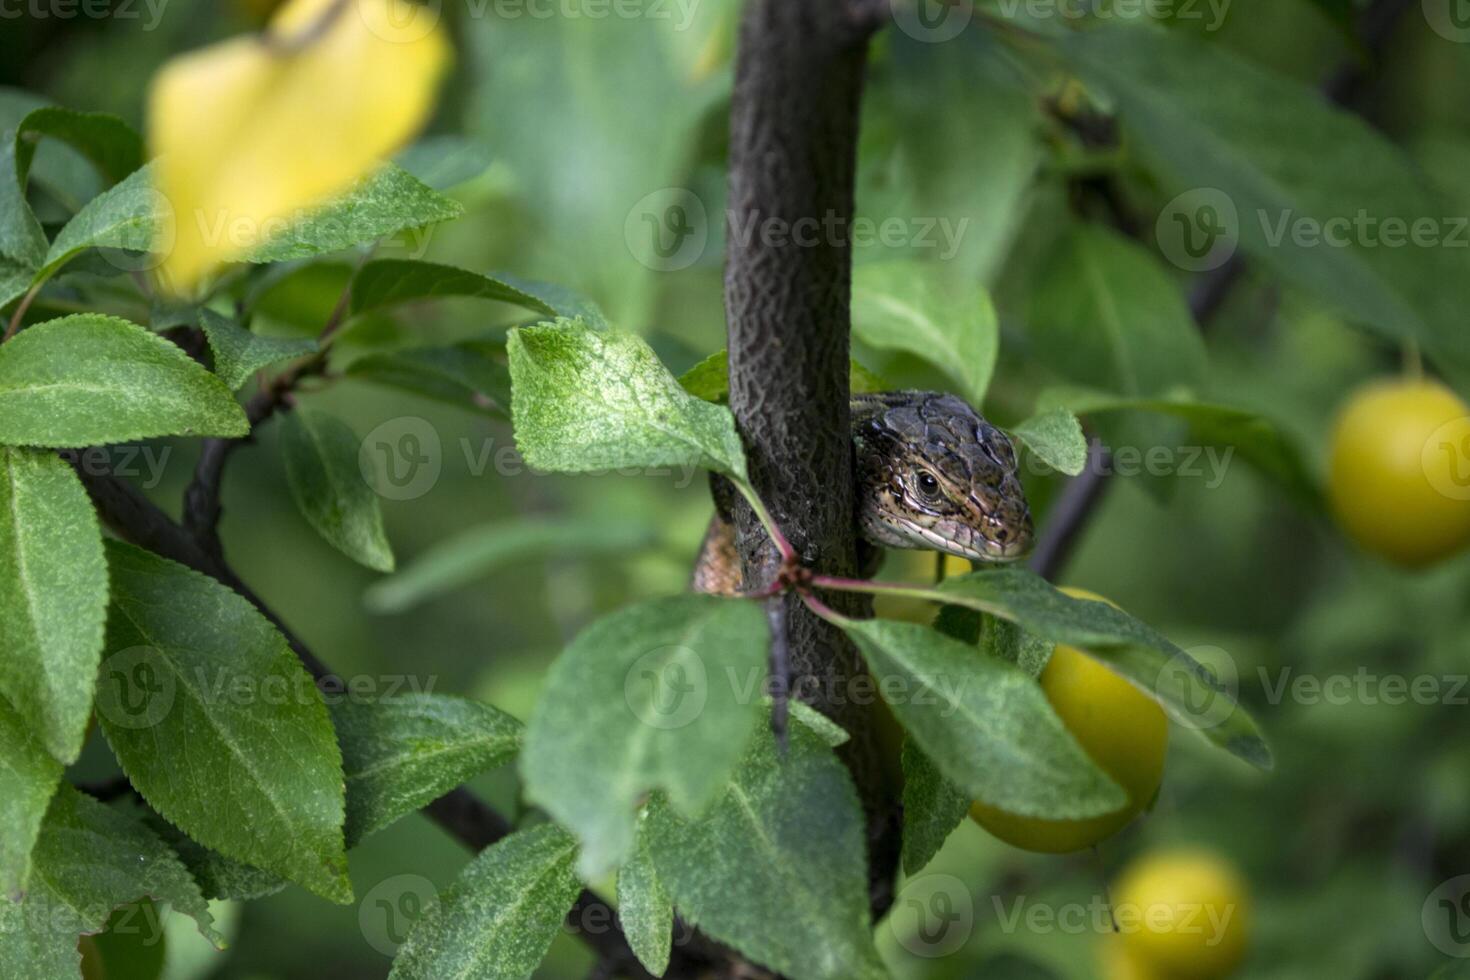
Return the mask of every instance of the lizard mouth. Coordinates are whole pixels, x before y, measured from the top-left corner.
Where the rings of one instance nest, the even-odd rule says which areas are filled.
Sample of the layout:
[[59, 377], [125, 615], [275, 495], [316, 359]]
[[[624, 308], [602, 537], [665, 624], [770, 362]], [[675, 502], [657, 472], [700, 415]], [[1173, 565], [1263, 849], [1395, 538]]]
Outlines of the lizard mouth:
[[968, 525], [952, 527], [932, 527], [909, 521], [900, 521], [899, 531], [910, 539], [907, 547], [926, 548], [978, 562], [1003, 563], [1019, 560], [1028, 555], [1032, 549], [1033, 537], [1029, 526], [1019, 529], [1006, 540], [993, 540]]
[[943, 550], [974, 561], [993, 563], [1007, 563], [1025, 558], [1032, 551], [1030, 539], [1002, 543], [984, 540], [979, 548], [962, 546]]

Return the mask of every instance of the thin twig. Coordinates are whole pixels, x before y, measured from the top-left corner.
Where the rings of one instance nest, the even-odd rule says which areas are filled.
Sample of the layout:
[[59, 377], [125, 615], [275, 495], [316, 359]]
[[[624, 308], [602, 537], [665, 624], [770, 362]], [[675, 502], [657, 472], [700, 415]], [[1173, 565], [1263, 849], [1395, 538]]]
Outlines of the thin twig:
[[38, 281], [27, 291], [15, 309], [2, 337], [0, 337], [0, 343], [7, 342], [17, 333], [26, 313], [35, 299], [44, 283]]
[[222, 514], [223, 473], [227, 461], [234, 450], [254, 439], [255, 430], [281, 408], [290, 404], [290, 399], [302, 380], [325, 373], [328, 364], [320, 351], [268, 383], [247, 402], [245, 409], [250, 435], [238, 438], [207, 438], [203, 439], [193, 478], [185, 490], [182, 511], [184, 527], [206, 551], [217, 556], [223, 553], [218, 528]]
[[209, 552], [132, 485], [98, 469], [95, 460], [85, 451], [62, 451], [61, 456], [73, 465], [101, 518], [125, 540], [212, 577], [245, 598], [273, 623], [322, 687], [340, 683], [336, 674], [315, 657], [306, 645], [238, 576], [219, 555]]
[[1068, 482], [1047, 516], [1046, 531], [1038, 539], [1028, 564], [1035, 573], [1050, 580], [1057, 576], [1075, 549], [1087, 521], [1105, 495], [1108, 485], [1110, 453], [1100, 440], [1094, 439], [1089, 442], [1087, 458], [1083, 472]]
[[822, 575], [812, 575], [808, 583], [813, 587], [832, 590], [860, 592], [877, 594], [886, 593], [908, 593], [919, 587], [901, 583], [875, 581], [875, 580]]
[[[1031, 569], [1052, 580], [1061, 572], [1079, 542], [1084, 527], [1104, 497], [1110, 471], [1107, 449], [1094, 441], [1083, 473], [1070, 481], [1050, 515], [1030, 562]], [[1238, 254], [1222, 265], [1197, 277], [1191, 290], [1189, 306], [1196, 324], [1204, 330], [1244, 273], [1244, 263]], [[1370, 56], [1381, 51], [1399, 18], [1410, 5], [1410, 0], [1378, 0], [1360, 17], [1360, 42]], [[1370, 67], [1355, 56], [1337, 69], [1321, 84], [1322, 94], [1334, 103], [1343, 107], [1356, 97]], [[1112, 180], [1101, 181], [1102, 198], [1116, 227], [1136, 237], [1138, 223], [1130, 216]], [[1085, 141], [1094, 138], [1095, 132], [1091, 128], [1081, 134]]]
[[261, 389], [246, 403], [245, 412], [250, 431], [246, 436], [232, 439], [210, 438], [203, 440], [193, 476], [184, 493], [182, 512], [183, 526], [205, 551], [218, 559], [223, 552], [219, 529], [222, 512], [223, 475], [227, 461], [235, 449], [254, 438], [255, 430], [282, 408], [290, 405], [292, 396], [303, 380], [326, 373], [330, 346], [350, 312], [352, 285], [356, 274], [371, 256], [373, 248], [364, 251], [318, 335], [316, 352], [262, 385]]
[[802, 601], [814, 614], [835, 625], [840, 626], [853, 622], [852, 618], [839, 613], [809, 591], [803, 590], [799, 594]]
[[741, 494], [745, 498], [780, 554], [783, 565], [789, 565], [799, 562], [799, 554], [785, 535], [765, 504], [745, 479], [732, 481]]
[[[205, 551], [194, 538], [134, 488], [111, 473], [99, 472], [91, 459], [84, 463], [78, 453], [63, 453], [75, 467], [102, 520], [124, 539], [210, 576], [248, 600], [277, 627], [319, 685], [331, 690], [341, 685], [341, 677], [316, 656], [251, 589], [220, 558]], [[424, 814], [469, 848], [478, 851], [504, 837], [513, 829], [507, 820], [464, 787], [457, 788], [424, 808]], [[577, 928], [580, 921], [614, 922], [612, 909], [593, 893], [584, 890], [569, 920], [572, 929], [602, 956], [615, 957], [622, 963], [635, 962], [622, 932], [615, 925], [599, 930]], [[667, 976], [694, 976], [706, 962], [700, 949], [675, 949], [675, 960]], [[640, 970], [630, 975], [641, 978], [648, 975]]]

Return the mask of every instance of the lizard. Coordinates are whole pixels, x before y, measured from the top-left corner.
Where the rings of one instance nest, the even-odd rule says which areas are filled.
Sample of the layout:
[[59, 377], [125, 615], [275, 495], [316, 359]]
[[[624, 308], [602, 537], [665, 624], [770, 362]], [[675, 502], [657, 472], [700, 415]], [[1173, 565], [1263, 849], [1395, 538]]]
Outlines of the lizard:
[[[899, 391], [853, 395], [851, 401], [857, 519], [861, 543], [869, 553], [862, 562], [870, 575], [876, 569], [884, 548], [927, 549], [986, 563], [1015, 561], [1027, 555], [1033, 542], [1033, 523], [1018, 473], [1016, 452], [1007, 436], [956, 395], [924, 391]], [[696, 561], [692, 583], [694, 591], [733, 595], [742, 589], [741, 565], [728, 506], [717, 489], [716, 508]]]

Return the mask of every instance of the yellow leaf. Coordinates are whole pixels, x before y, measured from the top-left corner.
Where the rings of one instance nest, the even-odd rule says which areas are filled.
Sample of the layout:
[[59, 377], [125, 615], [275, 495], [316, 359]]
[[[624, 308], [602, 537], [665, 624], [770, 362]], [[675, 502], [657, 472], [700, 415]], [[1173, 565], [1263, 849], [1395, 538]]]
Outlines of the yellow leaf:
[[450, 50], [435, 9], [398, 0], [291, 0], [276, 14], [265, 37], [241, 37], [174, 59], [161, 69], [150, 92], [149, 133], [159, 191], [173, 210], [173, 227], [160, 234], [160, 284], [176, 294], [190, 293], [217, 265], [243, 257], [308, 209], [346, 190], [416, 132], [431, 112], [438, 82], [449, 62]]

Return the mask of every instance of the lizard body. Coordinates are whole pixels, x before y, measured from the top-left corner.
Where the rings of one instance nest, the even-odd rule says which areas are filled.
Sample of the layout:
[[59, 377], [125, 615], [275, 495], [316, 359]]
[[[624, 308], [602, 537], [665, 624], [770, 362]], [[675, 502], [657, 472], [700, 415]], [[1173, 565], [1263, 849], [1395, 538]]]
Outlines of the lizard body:
[[[853, 396], [851, 400], [857, 516], [862, 540], [869, 546], [935, 550], [981, 562], [1007, 562], [1023, 557], [1031, 547], [1033, 532], [1029, 508], [1018, 476], [1015, 451], [1008, 437], [957, 396], [930, 392], [902, 391]], [[742, 589], [740, 561], [729, 516], [718, 507], [696, 561], [692, 584], [696, 591], [730, 595]]]

